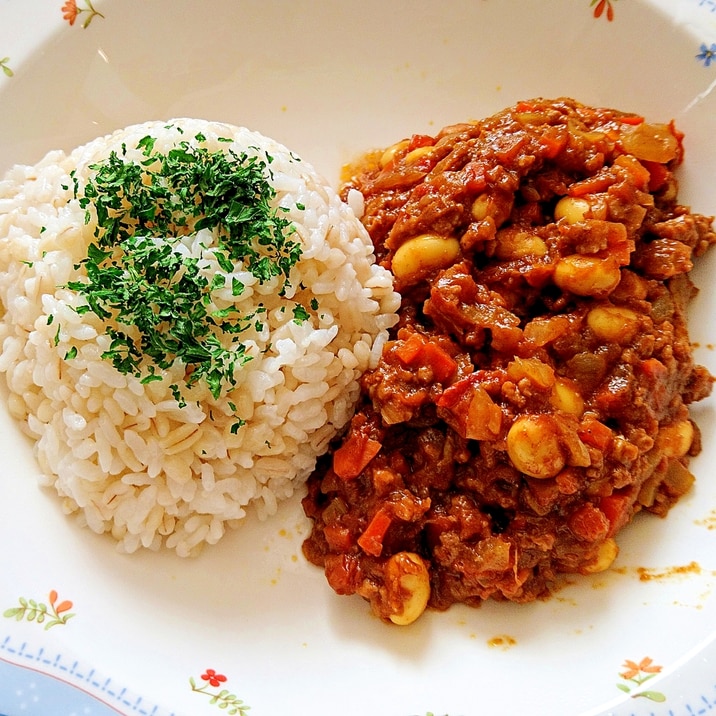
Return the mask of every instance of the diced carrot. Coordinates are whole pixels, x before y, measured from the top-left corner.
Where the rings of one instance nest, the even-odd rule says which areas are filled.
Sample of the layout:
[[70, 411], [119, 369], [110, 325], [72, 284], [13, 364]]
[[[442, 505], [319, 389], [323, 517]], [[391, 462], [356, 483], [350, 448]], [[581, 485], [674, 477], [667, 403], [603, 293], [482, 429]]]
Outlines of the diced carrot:
[[381, 443], [370, 438], [360, 432], [352, 432], [342, 445], [336, 450], [333, 456], [333, 470], [341, 479], [353, 479], [359, 475], [381, 449]]
[[628, 116], [620, 117], [619, 121], [625, 124], [633, 125], [635, 126], [644, 123], [644, 117], [637, 115], [630, 115]]
[[427, 342], [423, 347], [420, 353], [420, 361], [426, 363], [432, 368], [434, 377], [441, 383], [452, 377], [457, 370], [457, 363], [447, 352], [434, 342]]
[[395, 348], [395, 353], [406, 366], [412, 365], [416, 360], [422, 349], [425, 344], [425, 340], [417, 333], [413, 333], [408, 338]]
[[365, 530], [358, 539], [357, 543], [365, 553], [375, 557], [380, 556], [383, 546], [383, 539], [391, 523], [391, 517], [381, 507], [373, 517]]
[[574, 183], [568, 189], [568, 194], [575, 197], [582, 196], [587, 194], [603, 192], [616, 181], [613, 176], [606, 174], [598, 174], [596, 175]]
[[606, 517], [610, 524], [609, 532], [607, 536], [610, 537], [617, 533], [628, 521], [630, 516], [630, 507], [633, 501], [633, 490], [620, 491], [608, 496], [602, 497], [599, 502], [599, 508]]
[[545, 148], [544, 156], [549, 159], [555, 158], [564, 148], [567, 142], [567, 134], [558, 127], [548, 126], [539, 139], [540, 142]]
[[582, 422], [577, 431], [581, 440], [585, 443], [600, 450], [605, 450], [609, 445], [613, 436], [612, 431], [602, 423], [593, 419], [587, 419]]
[[436, 343], [427, 340], [418, 334], [414, 332], [400, 345], [395, 348], [395, 353], [406, 366], [425, 365], [430, 367], [436, 380], [440, 382], [444, 382], [454, 375], [457, 369], [457, 363], [447, 352]]

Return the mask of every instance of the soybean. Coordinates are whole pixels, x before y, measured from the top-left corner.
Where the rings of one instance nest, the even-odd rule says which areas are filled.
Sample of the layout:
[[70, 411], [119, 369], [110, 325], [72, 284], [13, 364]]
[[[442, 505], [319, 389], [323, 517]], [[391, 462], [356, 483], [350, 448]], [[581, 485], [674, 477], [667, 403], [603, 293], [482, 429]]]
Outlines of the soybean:
[[455, 237], [444, 237], [434, 234], [424, 234], [410, 239], [401, 245], [394, 254], [391, 265], [392, 271], [396, 278], [404, 283], [415, 282], [436, 270], [442, 269], [454, 263], [460, 254], [460, 243]]

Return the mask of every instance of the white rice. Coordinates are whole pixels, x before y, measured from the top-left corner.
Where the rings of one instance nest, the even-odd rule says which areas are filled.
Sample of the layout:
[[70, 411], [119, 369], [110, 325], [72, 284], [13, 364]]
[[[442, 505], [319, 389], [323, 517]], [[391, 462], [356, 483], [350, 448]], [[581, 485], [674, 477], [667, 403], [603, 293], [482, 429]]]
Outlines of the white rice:
[[[349, 422], [357, 398], [359, 376], [376, 361], [400, 303], [389, 273], [374, 263], [371, 241], [351, 208], [304, 162], [272, 140], [246, 129], [198, 120], [182, 119], [131, 126], [70, 152], [52, 151], [35, 166], [15, 166], [0, 183], [0, 372], [5, 374], [9, 391], [9, 410], [33, 439], [44, 483], [57, 489], [65, 510], [97, 533], [110, 533], [122, 552], [165, 546], [184, 556], [195, 553], [204, 543], [215, 543], [253, 507], [262, 519], [267, 516], [305, 480], [333, 436]], [[136, 144], [148, 134], [156, 138], [155, 150], [163, 153], [183, 141], [195, 146], [197, 133], [204, 135], [203, 148], [270, 157], [276, 205], [288, 208], [304, 253], [290, 274], [291, 289], [280, 299], [276, 279], [260, 284], [238, 265], [233, 273], [254, 290], [230, 299], [245, 313], [261, 301], [268, 309], [264, 330], [252, 330], [243, 338], [253, 359], [235, 372], [236, 389], [215, 399], [202, 382], [186, 389], [184, 365], [174, 363], [159, 382], [144, 383], [132, 374], [123, 374], [101, 355], [110, 344], [102, 321], [92, 312], [81, 314], [74, 310], [85, 303], [83, 296], [62, 286], [80, 279], [96, 223], [85, 224], [85, 212], [74, 197], [73, 170], [81, 188], [92, 174], [91, 165], [126, 147], [128, 159], [144, 159]], [[307, 308], [314, 296], [319, 305], [302, 324], [292, 320], [291, 300]], [[205, 229], [181, 244], [190, 255], [198, 255], [200, 243], [213, 240]], [[169, 387], [177, 383], [191, 399], [181, 408]], [[246, 423], [233, 433], [237, 413]], [[231, 145], [217, 138], [233, 138]]]

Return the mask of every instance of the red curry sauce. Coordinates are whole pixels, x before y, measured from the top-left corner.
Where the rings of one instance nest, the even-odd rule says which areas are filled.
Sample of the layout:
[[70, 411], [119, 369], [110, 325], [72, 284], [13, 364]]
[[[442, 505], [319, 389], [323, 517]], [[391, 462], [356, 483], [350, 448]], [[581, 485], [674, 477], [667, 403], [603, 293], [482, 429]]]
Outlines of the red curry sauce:
[[695, 289], [688, 276], [694, 261], [716, 240], [711, 220], [679, 204], [674, 171], [683, 159], [682, 136], [673, 125], [651, 124], [635, 114], [587, 107], [569, 99], [521, 102], [486, 120], [447, 127], [434, 136], [415, 135], [368, 159], [347, 179], [342, 194], [358, 189], [366, 201], [363, 221], [373, 240], [378, 260], [393, 271], [402, 299], [399, 320], [377, 366], [363, 376], [361, 401], [349, 429], [309, 478], [304, 508], [314, 525], [303, 551], [310, 561], [324, 568], [329, 585], [340, 594], [361, 594], [382, 619], [409, 624], [427, 607], [444, 609], [457, 602], [475, 605], [488, 598], [525, 602], [548, 595], [562, 574], [605, 570], [617, 555], [616, 534], [642, 509], [662, 516], [693, 484], [688, 459], [700, 451], [700, 436], [687, 407], [710, 393], [713, 378], [693, 361], [685, 313]]

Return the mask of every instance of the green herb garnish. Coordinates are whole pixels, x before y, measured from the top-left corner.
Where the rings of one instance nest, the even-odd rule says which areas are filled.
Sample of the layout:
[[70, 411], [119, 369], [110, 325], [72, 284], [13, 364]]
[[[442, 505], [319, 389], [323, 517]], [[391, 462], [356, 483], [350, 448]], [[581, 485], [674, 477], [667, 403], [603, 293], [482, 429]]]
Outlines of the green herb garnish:
[[304, 307], [300, 305], [296, 305], [293, 309], [293, 321], [299, 324], [311, 317]]
[[[215, 260], [223, 272], [249, 271], [262, 283], [278, 277], [278, 295], [286, 295], [291, 269], [301, 257], [300, 244], [292, 239], [295, 229], [282, 210], [270, 206], [276, 192], [270, 184], [269, 156], [264, 159], [231, 150], [212, 152], [184, 141], [164, 155], [155, 151], [156, 139], [148, 135], [137, 144], [144, 158], [139, 163], [126, 158], [126, 148], [91, 167], [95, 176], [82, 188], [75, 179], [75, 193], [88, 224], [95, 220], [94, 240], [80, 264], [86, 275], [66, 286], [84, 296], [88, 305], [77, 308], [80, 313], [91, 311], [105, 322], [111, 346], [103, 355], [122, 373], [135, 375], [145, 383], [161, 379], [158, 373], [180, 361], [186, 368], [188, 387], [203, 379], [215, 398], [236, 384], [235, 371], [250, 360], [240, 335], [250, 327], [262, 325], [256, 318], [266, 310], [264, 306], [244, 315], [234, 304], [217, 310], [212, 293], [229, 284], [233, 297], [241, 296], [245, 288], [240, 280], [217, 273], [207, 278], [209, 260]], [[190, 256], [180, 246], [182, 239], [208, 229], [213, 236], [210, 245], [203, 248], [200, 257]], [[293, 307], [296, 320], [309, 316], [303, 306]], [[186, 404], [177, 384], [170, 387], [180, 405]]]

